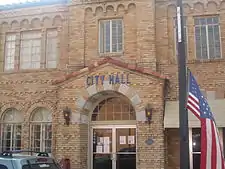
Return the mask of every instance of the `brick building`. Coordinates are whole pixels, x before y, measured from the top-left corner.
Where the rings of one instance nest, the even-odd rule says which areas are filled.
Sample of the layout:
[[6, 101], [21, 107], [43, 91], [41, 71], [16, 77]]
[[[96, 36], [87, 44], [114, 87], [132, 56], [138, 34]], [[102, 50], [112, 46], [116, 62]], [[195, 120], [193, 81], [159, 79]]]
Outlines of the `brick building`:
[[[27, 2], [0, 6], [0, 115], [1, 133], [0, 142], [1, 150], [24, 149], [32, 149], [36, 151], [49, 151], [58, 160], [69, 158], [73, 169], [96, 169], [101, 167], [105, 169], [120, 169], [125, 168], [136, 169], [175, 169], [179, 168], [178, 98], [176, 36], [175, 15], [175, 0], [168, 1], [164, 0], [112, 1], [103, 0], [95, 1], [40, 0], [35, 2]], [[188, 66], [196, 77], [214, 112], [223, 143], [225, 139], [224, 131], [225, 123], [225, 98], [225, 61], [223, 52], [225, 44], [225, 1], [214, 0], [210, 1], [184, 0], [184, 10], [186, 49]], [[200, 136], [198, 120], [189, 113], [190, 163], [191, 169], [199, 169], [199, 140]], [[147, 104], [152, 113], [152, 120], [150, 124], [146, 123], [145, 109]], [[69, 124], [66, 124], [66, 115], [68, 111], [70, 118]]]

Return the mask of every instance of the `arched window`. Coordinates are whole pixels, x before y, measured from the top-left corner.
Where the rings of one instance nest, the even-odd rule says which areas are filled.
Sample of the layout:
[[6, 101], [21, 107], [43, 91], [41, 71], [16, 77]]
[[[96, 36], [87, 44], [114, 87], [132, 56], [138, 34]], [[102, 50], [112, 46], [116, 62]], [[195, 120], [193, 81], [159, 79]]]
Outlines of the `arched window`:
[[11, 108], [4, 112], [2, 119], [2, 125], [1, 123], [2, 128], [1, 133], [1, 147], [2, 151], [11, 150], [20, 150], [21, 148], [21, 133], [23, 118], [23, 114], [17, 110], [13, 108]]
[[30, 127], [31, 135], [30, 133], [31, 139], [31, 149], [35, 151], [44, 151], [50, 153], [51, 153], [52, 135], [52, 118], [51, 114], [47, 109], [43, 108], [38, 108], [33, 112], [30, 123]]
[[113, 98], [108, 98], [100, 102], [96, 107], [93, 112], [92, 117], [92, 121], [104, 121], [121, 120], [136, 120], [135, 110], [134, 110], [132, 105], [130, 104], [128, 100], [122, 97], [111, 97]]

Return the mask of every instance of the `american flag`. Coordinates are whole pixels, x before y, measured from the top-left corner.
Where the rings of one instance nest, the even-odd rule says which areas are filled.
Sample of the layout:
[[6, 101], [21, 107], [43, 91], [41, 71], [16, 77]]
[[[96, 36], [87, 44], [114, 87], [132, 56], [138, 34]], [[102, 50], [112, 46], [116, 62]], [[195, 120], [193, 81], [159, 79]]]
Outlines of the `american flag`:
[[188, 83], [188, 88], [187, 109], [189, 110], [200, 120], [201, 124], [201, 156], [200, 169], [225, 169], [224, 160], [222, 149], [220, 141], [218, 132], [213, 114], [206, 99], [201, 92], [198, 84], [191, 72], [189, 71]]

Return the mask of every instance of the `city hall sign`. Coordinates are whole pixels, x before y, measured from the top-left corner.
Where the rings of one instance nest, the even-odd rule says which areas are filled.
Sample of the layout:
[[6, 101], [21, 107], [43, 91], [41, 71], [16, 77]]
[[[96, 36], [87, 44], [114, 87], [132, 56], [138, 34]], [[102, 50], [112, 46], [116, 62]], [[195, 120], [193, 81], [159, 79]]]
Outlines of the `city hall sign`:
[[108, 81], [110, 85], [111, 84], [130, 84], [129, 77], [129, 73], [112, 73], [114, 74], [104, 75], [96, 75], [88, 76], [86, 80], [86, 85], [89, 86], [93, 85], [94, 84], [99, 85], [103, 85], [105, 81]]

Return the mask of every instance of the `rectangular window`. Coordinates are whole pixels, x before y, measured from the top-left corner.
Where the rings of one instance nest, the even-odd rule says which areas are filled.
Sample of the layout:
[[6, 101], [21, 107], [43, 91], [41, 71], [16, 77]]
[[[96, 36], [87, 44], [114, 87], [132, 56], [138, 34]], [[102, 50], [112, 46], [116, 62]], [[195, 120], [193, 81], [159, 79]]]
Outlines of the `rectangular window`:
[[51, 153], [51, 149], [52, 131], [52, 127], [51, 123], [45, 123], [35, 124], [35, 123], [31, 125], [31, 141], [32, 139], [31, 146], [32, 150], [37, 151], [44, 151], [50, 153]]
[[[188, 43], [187, 39], [188, 41], [188, 38], [187, 29], [188, 31], [187, 26], [187, 17], [184, 16], [183, 19], [184, 33], [184, 39], [185, 47], [186, 57], [188, 53], [187, 50], [188, 52]], [[175, 17], [174, 22], [174, 28], [175, 42], [175, 47], [176, 55], [178, 55], [178, 45], [177, 30], [177, 20]]]
[[13, 150], [20, 150], [21, 148], [21, 132], [22, 126], [19, 124], [3, 124], [2, 141], [1, 139], [2, 143], [2, 151]]
[[56, 68], [57, 66], [57, 59], [58, 61], [57, 52], [57, 30], [49, 30], [47, 31], [47, 35], [46, 52], [46, 68]]
[[15, 69], [14, 68], [15, 55], [16, 41], [16, 34], [14, 33], [10, 34], [8, 34], [6, 35], [5, 46], [5, 60], [4, 64], [5, 62], [4, 66], [5, 64], [4, 69], [6, 71]]
[[114, 19], [112, 20], [108, 20], [100, 21], [100, 34], [99, 41], [100, 49], [100, 53], [107, 53], [122, 52], [123, 48], [123, 23], [122, 19]]
[[220, 36], [219, 19], [218, 17], [217, 17], [199, 17], [194, 19], [195, 29], [195, 36], [196, 54], [196, 58], [199, 59], [210, 59], [221, 58]]
[[191, 149], [192, 156], [190, 161], [192, 161], [191, 168], [194, 169], [199, 169], [200, 167], [201, 151], [201, 129], [199, 128], [192, 128], [192, 129], [190, 133], [191, 137], [192, 137], [190, 142], [192, 146], [190, 149]]
[[36, 69], [40, 68], [41, 54], [41, 32], [39, 31], [30, 31], [28, 32], [23, 32], [21, 35], [21, 41], [20, 58], [20, 69]]

